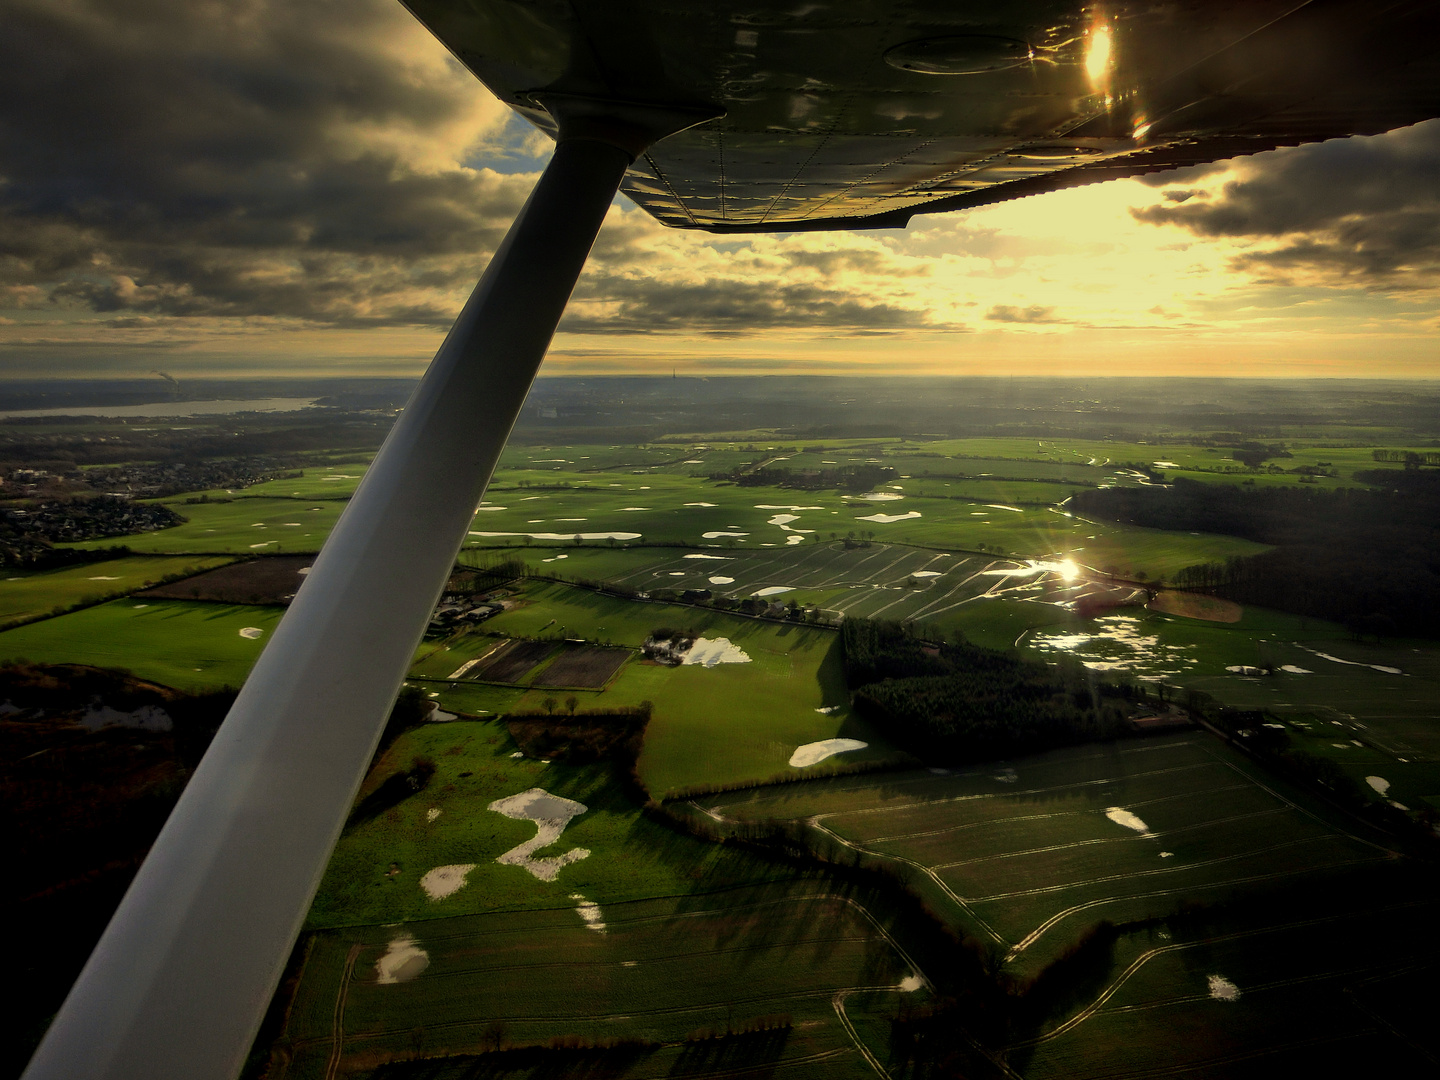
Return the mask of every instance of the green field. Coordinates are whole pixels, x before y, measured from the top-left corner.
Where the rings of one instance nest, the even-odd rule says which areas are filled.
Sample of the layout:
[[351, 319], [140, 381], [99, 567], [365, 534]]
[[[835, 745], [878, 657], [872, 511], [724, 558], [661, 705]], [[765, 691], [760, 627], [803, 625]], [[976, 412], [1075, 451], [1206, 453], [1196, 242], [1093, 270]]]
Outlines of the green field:
[[[279, 1040], [276, 1077], [299, 1079], [358, 1074], [388, 1059], [428, 1058], [538, 1045], [565, 1038], [591, 1044], [630, 1039], [639, 1044], [609, 1053], [549, 1053], [543, 1075], [624, 1077], [762, 1075], [873, 1077], [866, 1055], [887, 1059], [887, 1020], [904, 1004], [923, 1005], [929, 998], [921, 971], [861, 901], [815, 882], [779, 882], [767, 888], [603, 904], [589, 913], [604, 924], [590, 929], [577, 910], [587, 894], [578, 892], [551, 909], [443, 918], [386, 927], [351, 927], [312, 936], [302, 979]], [[399, 949], [424, 956], [422, 971], [406, 981], [381, 983], [378, 963]], [[786, 1018], [777, 1032], [705, 1041], [707, 1033], [745, 1030], [766, 1018]], [[455, 1075], [506, 1075], [463, 1070], [505, 1068], [504, 1054], [457, 1064]], [[449, 1076], [444, 1063], [418, 1063], [414, 1076]], [[386, 1076], [410, 1076], [402, 1067], [392, 1066]]]
[[[238, 497], [231, 502], [186, 503], [182, 500], [166, 500], [167, 504], [188, 519], [185, 523], [162, 530], [126, 538], [125, 542], [133, 551], [156, 553], [306, 553], [318, 551], [345, 505], [344, 501]], [[111, 546], [113, 539], [80, 542], [74, 547], [91, 548]]]
[[[795, 773], [787, 763], [797, 746], [838, 736], [866, 741], [870, 746], [810, 767], [817, 770], [897, 759], [893, 747], [850, 714], [835, 630], [754, 620], [705, 609], [624, 600], [558, 584], [531, 583], [524, 592], [524, 604], [486, 621], [483, 634], [448, 643], [450, 652], [423, 654], [411, 677], [443, 677], [500, 636], [574, 638], [639, 647], [654, 629], [665, 626], [688, 630], [712, 640], [723, 637], [747, 654], [749, 662], [673, 667], [631, 661], [603, 693], [581, 692], [583, 707], [628, 706], [651, 700], [654, 710], [640, 764], [641, 777], [656, 796], [708, 785], [731, 785]], [[519, 707], [538, 709], [549, 692], [536, 689], [519, 698]], [[455, 701], [434, 684], [442, 702]]]
[[[1207, 736], [1169, 737], [1068, 750], [949, 775], [911, 774], [880, 779], [845, 778], [698, 800], [705, 809], [728, 820], [804, 820], [819, 844], [833, 845], [904, 870], [912, 883], [964, 931], [1002, 952], [1010, 969], [1032, 975], [1079, 940], [1097, 920], [1133, 921], [1172, 913], [1177, 903], [1228, 894], [1240, 886], [1311, 875], [1326, 867], [1383, 862], [1392, 855], [1383, 844], [1338, 827], [1293, 793], [1287, 794]], [[1133, 815], [1130, 825], [1106, 815], [1111, 810]]]
[[[1295, 793], [1203, 734], [1084, 747], [942, 775], [932, 772], [841, 778], [699, 799], [697, 805], [723, 828], [764, 821], [843, 857], [848, 853], [895, 871], [985, 951], [1014, 990], [1016, 1006], [1006, 1026], [988, 1025], [991, 1050], [1017, 1075], [1041, 1078], [1169, 1075], [1234, 1076], [1236, 1060], [1252, 1058], [1284, 1073], [1321, 1066], [1315, 1047], [1335, 1045], [1341, 1061], [1418, 1068], [1435, 1041], [1402, 994], [1380, 995], [1355, 1008], [1367, 986], [1434, 977], [1437, 961], [1435, 873], [1429, 862], [1404, 858], [1381, 837]], [[1109, 944], [1079, 965], [1077, 947], [1110, 923], [1116, 927]], [[1043, 975], [1053, 964], [1070, 965], [1068, 991], [1052, 996]], [[1380, 935], [1405, 947], [1376, 950]]]
[[[23, 658], [36, 663], [79, 663], [125, 669], [137, 676], [182, 690], [241, 685], [284, 611], [280, 608], [175, 601], [126, 599], [95, 606], [0, 633], [0, 659]], [[259, 638], [242, 637], [241, 629], [260, 629]]]
[[147, 587], [168, 578], [202, 572], [225, 564], [231, 560], [218, 558], [170, 557], [113, 559], [55, 570], [36, 572], [10, 571], [7, 577], [0, 579], [0, 624], [36, 618], [52, 613], [56, 609], [127, 594]]
[[[641, 815], [604, 765], [576, 766], [511, 756], [519, 752], [504, 726], [495, 721], [458, 721], [426, 724], [401, 736], [375, 765], [360, 792], [360, 803], [394, 773], [404, 771], [417, 756], [434, 760], [437, 770], [426, 788], [378, 815], [348, 827], [335, 851], [309, 917], [311, 928], [388, 923], [491, 911], [564, 907], [572, 892], [602, 904], [677, 894], [775, 878], [777, 870], [735, 851], [684, 838]], [[522, 867], [495, 863], [497, 857], [536, 835], [536, 825], [488, 811], [489, 803], [537, 787], [589, 808], [569, 823], [549, 855], [580, 847], [591, 854], [563, 868], [554, 882], [541, 881]], [[418, 883], [434, 867], [474, 863], [463, 888], [440, 900], [431, 900]]]

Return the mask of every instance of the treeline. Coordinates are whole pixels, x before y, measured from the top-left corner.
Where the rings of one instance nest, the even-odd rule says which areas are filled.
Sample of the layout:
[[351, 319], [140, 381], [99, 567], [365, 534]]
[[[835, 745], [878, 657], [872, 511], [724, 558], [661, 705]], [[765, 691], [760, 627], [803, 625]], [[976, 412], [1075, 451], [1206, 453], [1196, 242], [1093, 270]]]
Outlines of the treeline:
[[795, 471], [785, 467], [767, 467], [748, 471], [741, 469], [709, 475], [711, 480], [732, 482], [741, 487], [766, 486], [804, 490], [820, 490], [841, 489], [858, 492], [868, 491], [882, 483], [895, 479], [898, 474], [894, 468], [869, 464], [858, 464], [818, 470]]
[[850, 618], [841, 627], [847, 678], [856, 690], [854, 701], [857, 711], [899, 746], [928, 760], [967, 762], [1022, 754], [1129, 733], [1126, 718], [1136, 689], [1128, 684], [1115, 686], [1101, 682], [1080, 665], [1035, 663], [963, 642], [929, 642], [916, 637], [907, 624]]
[[1418, 467], [1423, 465], [1434, 466], [1440, 466], [1440, 452], [1432, 451], [1421, 452], [1386, 449], [1377, 449], [1372, 451], [1372, 459], [1378, 462], [1400, 463], [1413, 467]]
[[1187, 567], [1174, 575], [1173, 585], [1217, 593], [1233, 600], [1341, 622], [1358, 633], [1434, 636], [1437, 628], [1432, 613], [1440, 602], [1440, 472], [1378, 470], [1355, 474], [1360, 481], [1384, 486], [1381, 490], [1347, 489], [1336, 491], [1282, 487], [1250, 488], [1242, 485], [1206, 484], [1180, 478], [1168, 487], [1116, 488], [1079, 492], [1072, 499], [1073, 510], [1082, 516], [1159, 529], [1227, 534], [1274, 546], [1272, 552]]
[[653, 708], [651, 702], [645, 700], [636, 706], [623, 706], [577, 711], [577, 700], [573, 695], [565, 700], [567, 712], [557, 715], [555, 698], [546, 697], [544, 711], [528, 710], [506, 714], [502, 718], [515, 742], [528, 757], [582, 764], [613, 758], [623, 767], [631, 766], [637, 759]]

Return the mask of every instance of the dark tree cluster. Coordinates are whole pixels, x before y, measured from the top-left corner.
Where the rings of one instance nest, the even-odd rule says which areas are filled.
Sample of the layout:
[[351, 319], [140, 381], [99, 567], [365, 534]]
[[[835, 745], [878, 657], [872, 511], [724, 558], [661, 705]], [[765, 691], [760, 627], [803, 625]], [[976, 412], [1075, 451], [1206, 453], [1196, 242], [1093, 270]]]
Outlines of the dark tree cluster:
[[1072, 505], [1079, 515], [1158, 529], [1227, 534], [1274, 546], [1273, 552], [1186, 568], [1175, 575], [1175, 586], [1214, 592], [1234, 600], [1342, 622], [1358, 633], [1435, 635], [1434, 611], [1440, 604], [1440, 472], [1421, 470], [1377, 470], [1355, 474], [1358, 479], [1379, 489], [1324, 490], [1200, 483], [1181, 478], [1168, 487], [1113, 488], [1076, 493]]
[[[7, 1046], [0, 1054], [0, 1069], [16, 1076], [86, 959], [232, 701], [233, 691], [188, 695], [120, 673], [79, 665], [41, 665], [15, 661], [0, 666], [0, 761], [5, 762], [0, 797], [5, 873], [0, 879], [0, 907], [9, 925], [25, 928], [9, 941], [9, 968], [25, 990], [12, 1001], [7, 1018]], [[162, 710], [172, 723], [168, 731], [115, 725], [93, 730], [77, 722], [94, 708], [107, 707], [123, 713], [146, 707]]]
[[847, 678], [857, 689], [854, 699], [857, 711], [899, 745], [929, 760], [964, 762], [1010, 756], [1125, 734], [1128, 708], [1122, 699], [1134, 690], [1102, 683], [1078, 665], [1040, 664], [966, 643], [933, 643], [914, 637], [906, 625], [854, 618], [845, 620], [843, 632]]

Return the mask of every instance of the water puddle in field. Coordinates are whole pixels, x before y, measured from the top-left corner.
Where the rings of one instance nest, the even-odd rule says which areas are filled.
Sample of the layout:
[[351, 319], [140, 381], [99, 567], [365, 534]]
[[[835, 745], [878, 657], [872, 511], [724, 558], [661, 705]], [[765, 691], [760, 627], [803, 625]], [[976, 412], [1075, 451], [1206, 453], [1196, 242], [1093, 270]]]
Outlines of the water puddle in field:
[[753, 596], [760, 598], [782, 594], [793, 590], [793, 587], [775, 586], [760, 589], [752, 593]]
[[246, 627], [238, 630], [238, 635], [249, 640], [255, 640], [260, 638], [263, 634], [263, 629], [252, 627]]
[[1208, 984], [1209, 996], [1213, 999], [1228, 1002], [1233, 1002], [1239, 999], [1241, 993], [1237, 986], [1223, 975], [1213, 974], [1208, 977]]
[[589, 900], [582, 894], [571, 894], [570, 899], [577, 901], [576, 911], [588, 929], [603, 935], [607, 933], [607, 926], [603, 919], [603, 914], [598, 904]]
[[1146, 823], [1136, 815], [1119, 807], [1110, 807], [1105, 812], [1105, 816], [1111, 821], [1126, 828], [1146, 836], [1152, 835]]
[[923, 517], [920, 511], [912, 511], [904, 514], [889, 515], [885, 514], [877, 514], [858, 517], [856, 520], [886, 524]]
[[1003, 504], [984, 504], [991, 509], [1000, 510], [1024, 514], [1024, 509]]
[[813, 765], [841, 753], [868, 748], [868, 743], [856, 739], [835, 738], [802, 745], [796, 748], [788, 763], [791, 767], [802, 768]]
[[411, 981], [428, 968], [430, 961], [428, 954], [411, 935], [402, 933], [388, 943], [386, 952], [375, 963], [378, 984], [393, 984]]
[[688, 560], [702, 560], [729, 561], [731, 557], [718, 556], [707, 554], [688, 554], [682, 557]]
[[1194, 669], [1200, 662], [1193, 656], [1194, 646], [1163, 644], [1157, 635], [1144, 633], [1139, 618], [1125, 615], [1112, 615], [1093, 619], [1093, 631], [1071, 630], [1037, 630], [1025, 643], [1043, 652], [1062, 652], [1077, 658], [1090, 670], [1132, 672], [1144, 680], [1186, 674], [1182, 669]]
[[[860, 500], [875, 502], [885, 502], [902, 500], [905, 496], [892, 492], [872, 492], [858, 496]], [[856, 498], [856, 496], [846, 496], [852, 498]]]
[[716, 585], [734, 584], [735, 578], [721, 575], [715, 575], [708, 578], [709, 583]]
[[1314, 649], [1295, 643], [1297, 647], [1328, 661], [1347, 666], [1365, 667], [1383, 673], [1398, 675], [1406, 674], [1402, 669], [1386, 665], [1370, 664], [1348, 660]]
[[419, 882], [420, 886], [430, 900], [437, 901], [450, 896], [464, 887], [469, 872], [475, 869], [476, 864], [451, 864], [434, 868], [423, 875]]
[[1382, 796], [1387, 794], [1391, 783], [1385, 778], [1377, 776], [1367, 776], [1365, 779], [1367, 784], [1375, 791]]
[[705, 539], [738, 538], [748, 536], [749, 532], [737, 531], [716, 530], [703, 533], [701, 537]]
[[941, 576], [943, 572], [922, 570], [913, 572], [910, 576], [917, 578], [929, 578]]
[[689, 666], [696, 665], [710, 668], [723, 663], [749, 663], [751, 659], [748, 654], [725, 638], [708, 639], [703, 637], [695, 639], [690, 649], [686, 652], [681, 661], [682, 665]]
[[584, 804], [548, 793], [543, 788], [533, 788], [512, 796], [492, 802], [487, 809], [515, 820], [527, 820], [535, 823], [537, 831], [534, 837], [497, 857], [496, 863], [521, 867], [541, 881], [554, 882], [563, 867], [591, 855], [590, 850], [576, 847], [561, 855], [547, 858], [533, 858], [533, 853], [556, 842], [570, 821], [589, 810]]
[[711, 508], [717, 506], [717, 504], [706, 502], [688, 502], [682, 505], [688, 507]]

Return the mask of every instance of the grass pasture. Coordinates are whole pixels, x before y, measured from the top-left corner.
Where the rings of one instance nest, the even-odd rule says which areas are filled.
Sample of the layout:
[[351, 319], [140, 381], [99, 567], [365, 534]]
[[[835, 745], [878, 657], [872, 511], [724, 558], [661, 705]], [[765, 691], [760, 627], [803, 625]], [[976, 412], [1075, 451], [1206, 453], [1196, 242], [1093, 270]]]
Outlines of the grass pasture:
[[[669, 626], [711, 639], [725, 638], [749, 656], [748, 662], [673, 667], [649, 662], [629, 662], [601, 693], [582, 691], [582, 708], [633, 706], [648, 700], [655, 706], [640, 764], [641, 777], [656, 796], [712, 785], [737, 785], [794, 773], [787, 761], [799, 745], [839, 736], [857, 738], [870, 746], [810, 767], [817, 771], [901, 758], [893, 747], [850, 713], [837, 633], [830, 629], [756, 620], [707, 609], [620, 599], [561, 584], [531, 582], [518, 606], [486, 621], [485, 632], [450, 640], [412, 667], [412, 678], [440, 679], [495, 645], [495, 634], [523, 639], [539, 648], [564, 637], [637, 649], [656, 628]], [[547, 692], [536, 688], [518, 699], [519, 708], [539, 709]], [[425, 683], [448, 702], [449, 684]]]
[[[416, 757], [435, 762], [435, 774], [424, 789], [395, 803], [384, 802], [352, 817], [335, 850], [310, 914], [308, 926], [321, 928], [360, 923], [377, 925], [499, 910], [564, 908], [574, 892], [602, 905], [658, 895], [673, 895], [774, 878], [777, 871], [747, 855], [681, 836], [643, 816], [603, 765], [578, 766], [511, 756], [519, 751], [499, 721], [457, 721], [424, 725], [401, 736], [376, 763], [359, 794], [359, 807], [391, 776], [407, 769]], [[498, 864], [496, 858], [537, 835], [533, 821], [513, 819], [487, 809], [492, 802], [537, 787], [589, 808], [568, 823], [554, 845], [541, 849], [542, 857], [580, 848], [591, 854], [560, 869], [555, 881], [541, 881], [521, 866]], [[419, 881], [435, 867], [474, 864], [462, 888], [439, 900], [429, 898]]]
[[[226, 685], [240, 686], [282, 615], [282, 608], [155, 600], [142, 602], [133, 598], [95, 606], [0, 633], [0, 659], [24, 658], [40, 664], [79, 663], [126, 669], [139, 677], [186, 691]], [[260, 629], [259, 638], [241, 637], [241, 629]]]
[[[1054, 1017], [1006, 1053], [1010, 1066], [1033, 1080], [1067, 1080], [1071, 1077], [1174, 1074], [1219, 1078], [1285, 1075], [1424, 1075], [1434, 1070], [1434, 1027], [1418, 1017], [1439, 969], [1433, 875], [1418, 875], [1403, 867], [1382, 865], [1379, 870], [1341, 872], [1328, 877], [1322, 891], [1287, 896], [1287, 908], [1232, 912], [1226, 922], [1200, 920], [1126, 937], [1115, 947], [1110, 975], [1067, 1017]], [[1406, 943], [1392, 952], [1390, 942]]]
[[[240, 497], [232, 501], [187, 504], [182, 500], [163, 500], [188, 520], [184, 523], [166, 529], [125, 538], [124, 542], [134, 551], [160, 554], [191, 553], [268, 554], [317, 552], [346, 505], [342, 500], [297, 500], [278, 498]], [[70, 545], [79, 548], [107, 547], [116, 542], [109, 538]]]
[[66, 608], [92, 599], [99, 600], [128, 594], [175, 575], [197, 573], [225, 565], [227, 560], [215, 558], [171, 557], [126, 557], [53, 570], [29, 573], [12, 570], [0, 582], [0, 624], [41, 617], [59, 608]]
[[[725, 818], [806, 820], [818, 840], [902, 868], [936, 905], [969, 934], [1002, 952], [1011, 971], [1032, 974], [1073, 945], [1097, 920], [1132, 921], [1171, 913], [1180, 900], [1217, 899], [1249, 884], [1294, 879], [1333, 866], [1382, 862], [1391, 856], [1384, 847], [1335, 827], [1296, 796], [1284, 793], [1207, 736], [1183, 735], [1068, 750], [952, 775], [910, 774], [880, 778], [836, 779], [740, 796], [713, 796], [698, 803]], [[1106, 815], [1111, 809], [1133, 815], [1131, 827]]]
[[[549, 1051], [543, 1075], [628, 1077], [766, 1075], [861, 1078], [875, 1075], [865, 1055], [887, 1059], [887, 1020], [904, 1003], [923, 1005], [929, 996], [910, 961], [861, 901], [814, 883], [797, 882], [700, 896], [659, 898], [601, 905], [602, 926], [588, 928], [573, 899], [549, 909], [437, 919], [391, 927], [351, 927], [313, 935], [301, 983], [279, 1044], [287, 1058], [277, 1076], [295, 1080], [354, 1074], [424, 1052], [413, 1076], [447, 1076], [443, 1056], [486, 1053], [477, 1060], [455, 1062], [453, 1075], [508, 1075], [509, 1060], [535, 1061], [503, 1048], [546, 1045], [551, 1039], [640, 1041], [639, 1045], [608, 1052]], [[376, 963], [395, 947], [423, 950], [428, 962], [414, 979], [381, 984]], [[774, 1031], [696, 1042], [695, 1035], [745, 1029], [765, 1017], [788, 1016], [791, 1025]], [[413, 1075], [401, 1065], [386, 1071], [387, 1077]]]
[[[1080, 748], [950, 774], [914, 773], [838, 778], [695, 801], [722, 821], [788, 821], [818, 846], [891, 867], [994, 958], [999, 970], [1019, 987], [1044, 984], [1041, 973], [1058, 960], [1070, 965], [1068, 992], [1021, 1011], [990, 1048], [1017, 1075], [1039, 1078], [1182, 1075], [1251, 1076], [1235, 1063], [1253, 1058], [1271, 1071], [1325, 1070], [1317, 1047], [1337, 1047], [1342, 1060], [1407, 1073], [1426, 1060], [1415, 1044], [1429, 1037], [1399, 1034], [1413, 1011], [1396, 995], [1357, 1008], [1360, 990], [1401, 976], [1432, 980], [1440, 969], [1435, 873], [1275, 782], [1207, 736], [1191, 734]], [[1079, 965], [1076, 949], [1103, 921], [1120, 927], [1114, 939]]]

